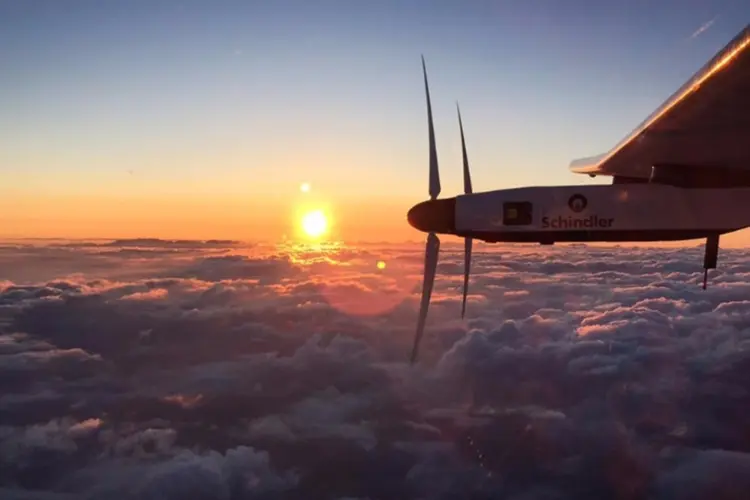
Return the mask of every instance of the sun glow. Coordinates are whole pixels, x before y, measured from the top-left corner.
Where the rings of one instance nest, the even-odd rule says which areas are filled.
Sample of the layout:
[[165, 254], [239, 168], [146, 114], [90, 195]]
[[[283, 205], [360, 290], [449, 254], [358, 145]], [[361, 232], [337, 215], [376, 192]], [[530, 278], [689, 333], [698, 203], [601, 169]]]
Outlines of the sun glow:
[[304, 233], [308, 236], [314, 238], [318, 238], [324, 235], [328, 228], [328, 221], [326, 216], [320, 209], [306, 213], [302, 218], [301, 223]]

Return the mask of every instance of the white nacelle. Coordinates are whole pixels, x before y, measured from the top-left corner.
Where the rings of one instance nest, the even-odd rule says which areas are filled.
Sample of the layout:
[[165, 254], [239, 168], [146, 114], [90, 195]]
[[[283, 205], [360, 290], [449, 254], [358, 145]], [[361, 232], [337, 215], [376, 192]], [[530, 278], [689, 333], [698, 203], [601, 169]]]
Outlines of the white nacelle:
[[[543, 233], [556, 233], [578, 231], [589, 233], [611, 232], [613, 237], [616, 233], [643, 232], [647, 240], [685, 239], [678, 234], [686, 231], [727, 232], [750, 226], [750, 188], [724, 189], [692, 189], [653, 184], [614, 184], [610, 185], [534, 187], [500, 190], [456, 197], [456, 233]], [[608, 239], [606, 234], [601, 238]]]

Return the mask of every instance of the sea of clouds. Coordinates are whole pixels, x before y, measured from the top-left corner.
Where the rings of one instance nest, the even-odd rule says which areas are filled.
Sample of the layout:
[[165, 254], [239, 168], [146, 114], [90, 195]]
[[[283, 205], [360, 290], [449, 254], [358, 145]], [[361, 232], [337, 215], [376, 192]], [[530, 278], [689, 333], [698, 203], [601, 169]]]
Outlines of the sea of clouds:
[[407, 364], [414, 334], [423, 256], [421, 244], [303, 247], [250, 245], [224, 241], [203, 242], [131, 240], [108, 242], [6, 242], [0, 249], [0, 499], [134, 498], [147, 499], [487, 499], [538, 500], [591, 499], [746, 499], [750, 486], [750, 257], [745, 251], [723, 250], [706, 292], [702, 288], [702, 248], [669, 249], [569, 246], [476, 246], [466, 321], [460, 318], [463, 263], [462, 245], [443, 244], [427, 329], [417, 366]]

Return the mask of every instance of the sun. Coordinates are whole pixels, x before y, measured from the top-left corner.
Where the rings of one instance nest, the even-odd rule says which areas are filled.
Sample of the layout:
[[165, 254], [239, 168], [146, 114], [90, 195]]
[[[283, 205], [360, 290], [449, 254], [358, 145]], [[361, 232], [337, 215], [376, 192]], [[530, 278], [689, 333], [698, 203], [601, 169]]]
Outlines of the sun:
[[328, 225], [327, 218], [323, 212], [319, 210], [315, 210], [307, 213], [303, 216], [301, 222], [302, 228], [306, 235], [315, 238], [322, 236], [327, 231]]

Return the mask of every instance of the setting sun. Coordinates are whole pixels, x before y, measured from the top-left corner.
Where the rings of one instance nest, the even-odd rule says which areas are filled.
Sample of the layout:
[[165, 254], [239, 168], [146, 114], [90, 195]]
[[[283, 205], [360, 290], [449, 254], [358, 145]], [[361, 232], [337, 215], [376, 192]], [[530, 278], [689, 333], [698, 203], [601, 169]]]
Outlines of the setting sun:
[[316, 210], [305, 214], [302, 219], [302, 228], [306, 235], [313, 237], [317, 237], [321, 236], [326, 232], [328, 225], [327, 219], [324, 213], [320, 210]]

